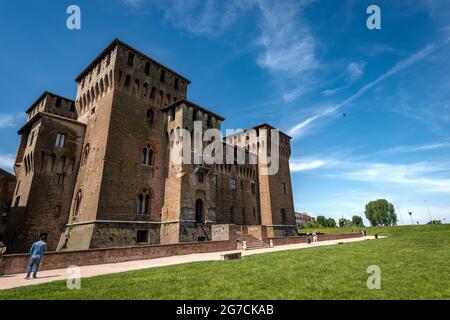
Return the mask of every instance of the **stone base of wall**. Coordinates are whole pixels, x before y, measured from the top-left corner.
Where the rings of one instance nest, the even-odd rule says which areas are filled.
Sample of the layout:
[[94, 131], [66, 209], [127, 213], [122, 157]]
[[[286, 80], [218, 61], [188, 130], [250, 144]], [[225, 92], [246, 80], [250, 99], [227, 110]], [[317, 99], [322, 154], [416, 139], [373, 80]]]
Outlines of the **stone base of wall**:
[[[274, 246], [283, 245], [295, 244], [300, 243], [307, 243], [306, 236], [296, 236], [294, 237], [279, 237], [269, 238], [268, 241], [272, 240]], [[328, 234], [318, 235], [318, 241], [336, 240], [341, 239], [356, 238], [361, 237], [363, 236], [359, 233], [343, 233], [339, 234]]]
[[[125, 261], [151, 259], [170, 256], [223, 251], [236, 250], [236, 240], [233, 241], [215, 241], [175, 244], [163, 245], [148, 245], [128, 247], [100, 249], [95, 249], [79, 251], [61, 252], [49, 252], [44, 255], [40, 268], [42, 270], [63, 269], [72, 265], [81, 266], [124, 262]], [[0, 267], [2, 268], [3, 274], [25, 273], [29, 257], [28, 254], [3, 255], [3, 260]]]

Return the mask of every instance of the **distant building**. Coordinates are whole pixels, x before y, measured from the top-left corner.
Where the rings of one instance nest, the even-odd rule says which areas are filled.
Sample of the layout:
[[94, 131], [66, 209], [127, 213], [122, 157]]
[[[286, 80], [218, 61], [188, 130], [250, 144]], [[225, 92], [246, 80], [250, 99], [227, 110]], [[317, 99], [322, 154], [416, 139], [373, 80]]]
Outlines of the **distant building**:
[[295, 217], [297, 226], [303, 226], [306, 224], [316, 224], [316, 219], [307, 213], [305, 212], [295, 212]]

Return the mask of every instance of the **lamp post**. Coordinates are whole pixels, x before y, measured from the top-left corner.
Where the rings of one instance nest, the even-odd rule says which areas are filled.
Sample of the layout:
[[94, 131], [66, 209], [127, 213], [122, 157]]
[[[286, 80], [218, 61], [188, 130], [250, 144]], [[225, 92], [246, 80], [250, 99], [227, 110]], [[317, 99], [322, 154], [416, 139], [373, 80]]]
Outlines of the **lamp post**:
[[412, 212], [409, 212], [409, 213], [411, 220], [412, 225], [414, 225], [414, 223], [412, 217]]
[[432, 220], [431, 212], [427, 201], [428, 200], [424, 200], [424, 201], [427, 206], [428, 211], [430, 219], [430, 223]]

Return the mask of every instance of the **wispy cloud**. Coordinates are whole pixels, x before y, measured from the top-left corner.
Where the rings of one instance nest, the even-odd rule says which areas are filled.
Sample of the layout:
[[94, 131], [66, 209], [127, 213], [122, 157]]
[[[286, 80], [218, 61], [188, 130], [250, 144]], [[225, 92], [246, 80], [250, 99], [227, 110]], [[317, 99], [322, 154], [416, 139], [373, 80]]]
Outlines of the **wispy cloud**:
[[312, 160], [308, 161], [308, 160], [303, 161], [299, 160], [291, 160], [290, 163], [290, 168], [291, 172], [297, 172], [308, 171], [320, 168], [326, 165], [327, 163], [326, 161], [322, 160]]
[[382, 186], [400, 186], [417, 189], [426, 192], [450, 193], [450, 162], [434, 161], [425, 161], [413, 163], [390, 163], [366, 161], [359, 158], [347, 158], [344, 160], [338, 158], [317, 156], [318, 157], [308, 157], [303, 160], [297, 159], [291, 161], [291, 173], [315, 170], [321, 170], [318, 174], [324, 176], [370, 183]]
[[329, 108], [322, 112], [312, 116], [294, 126], [289, 129], [288, 134], [293, 137], [297, 137], [305, 133], [306, 129], [314, 122], [319, 119], [332, 115], [341, 108], [351, 103], [360, 97], [373, 87], [381, 83], [392, 76], [415, 64], [445, 45], [450, 41], [450, 38], [446, 38], [445, 40], [438, 43], [434, 43], [427, 46], [421, 50], [407, 58], [399, 62], [388, 71], [378, 77], [378, 78], [362, 87], [358, 91], [342, 102], [334, 106]]
[[22, 113], [10, 113], [8, 114], [0, 114], [0, 129], [14, 127], [20, 124], [23, 120], [26, 114]]
[[[219, 38], [227, 31], [242, 33], [236, 26], [240, 21], [255, 14], [256, 20], [255, 26], [259, 34], [253, 40], [246, 39], [244, 43], [240, 43], [238, 47], [246, 47], [245, 51], [255, 48], [259, 51], [256, 55], [256, 64], [271, 73], [272, 78], [281, 91], [281, 96], [284, 102], [291, 102], [308, 90], [312, 83], [313, 73], [319, 65], [316, 55], [317, 41], [303, 15], [304, 11], [314, 0], [287, 0], [283, 1], [263, 0], [251, 0], [247, 1], [235, 0], [222, 1], [208, 0], [150, 0], [163, 11], [164, 19], [184, 32], [211, 38]], [[122, 0], [129, 1], [131, 7], [142, 2], [137, 0]], [[240, 37], [232, 37], [236, 39]]]
[[15, 160], [15, 156], [11, 154], [4, 154], [0, 153], [0, 168], [2, 168], [10, 172], [13, 172], [13, 165]]
[[364, 73], [365, 63], [359, 63], [353, 62], [349, 64], [347, 68], [347, 73], [351, 82], [355, 81], [359, 79], [363, 76]]

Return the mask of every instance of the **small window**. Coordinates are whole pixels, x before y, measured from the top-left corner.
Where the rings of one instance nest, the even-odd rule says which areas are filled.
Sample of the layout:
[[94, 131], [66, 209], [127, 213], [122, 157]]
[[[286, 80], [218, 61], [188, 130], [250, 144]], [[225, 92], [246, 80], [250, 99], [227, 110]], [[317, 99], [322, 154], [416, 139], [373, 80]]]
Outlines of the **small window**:
[[154, 118], [154, 111], [152, 109], [148, 109], [147, 112], [147, 121], [148, 127], [152, 127], [153, 126]]
[[133, 66], [134, 64], [134, 57], [135, 57], [134, 53], [131, 53], [131, 51], [128, 55], [128, 60], [127, 62], [128, 66]]
[[287, 193], [287, 186], [286, 182], [282, 182], [282, 193], [286, 195]]
[[197, 117], [197, 110], [195, 109], [193, 109], [192, 117], [192, 121], [196, 121]]
[[160, 77], [160, 81], [163, 83], [165, 83], [165, 76], [166, 74], [164, 70], [161, 70]]
[[137, 238], [137, 243], [148, 243], [149, 233], [149, 231], [147, 230], [137, 230], [137, 235], [136, 240]]
[[74, 216], [76, 216], [80, 214], [81, 203], [82, 199], [82, 193], [80, 189], [77, 194], [75, 199], [74, 212]]
[[212, 119], [211, 115], [208, 115], [207, 118], [207, 126], [208, 128], [212, 128]]
[[20, 202], [20, 196], [18, 196], [17, 198], [16, 196], [14, 207], [18, 208], [17, 207], [19, 206]]
[[218, 176], [216, 173], [214, 176], [214, 186], [217, 190], [218, 188]]
[[97, 67], [97, 75], [100, 74], [101, 68], [101, 64], [99, 63]]
[[60, 133], [58, 133], [56, 139], [55, 146], [59, 148], [64, 148], [66, 140], [66, 134]]
[[150, 63], [148, 62], [146, 62], [145, 69], [144, 73], [147, 75], [150, 75]]
[[232, 191], [236, 191], [237, 189], [237, 179], [235, 178], [231, 178], [231, 189]]
[[59, 97], [57, 97], [55, 105], [57, 108], [60, 108], [61, 106], [62, 99]]
[[61, 206], [56, 206], [54, 211], [54, 215], [57, 217], [59, 217], [61, 213]]
[[90, 149], [90, 145], [88, 144], [86, 144], [85, 148], [84, 148], [82, 160], [82, 165], [85, 165], [87, 162], [89, 157]]
[[252, 194], [256, 194], [256, 185], [253, 181], [251, 184], [251, 192]]
[[280, 208], [281, 220], [281, 224], [285, 224], [286, 222], [286, 209], [282, 208], [281, 210]]
[[200, 183], [204, 183], [204, 173], [202, 172], [198, 172], [197, 175], [197, 182]]
[[179, 79], [177, 78], [176, 77], [174, 83], [174, 87], [177, 91], [179, 88]]
[[58, 173], [57, 176], [57, 184], [59, 185], [63, 185], [64, 183], [64, 174], [62, 173]]
[[231, 207], [230, 212], [230, 222], [233, 223], [234, 223], [235, 219], [234, 207]]

